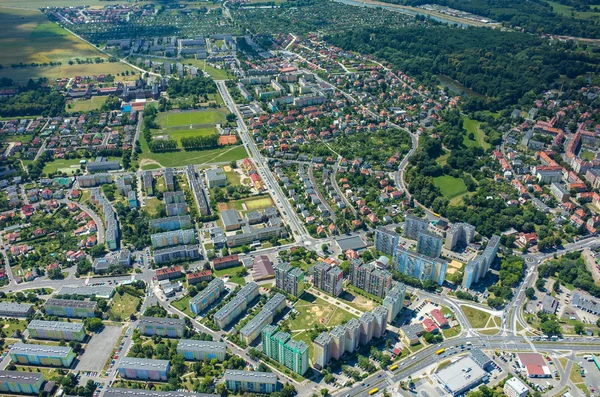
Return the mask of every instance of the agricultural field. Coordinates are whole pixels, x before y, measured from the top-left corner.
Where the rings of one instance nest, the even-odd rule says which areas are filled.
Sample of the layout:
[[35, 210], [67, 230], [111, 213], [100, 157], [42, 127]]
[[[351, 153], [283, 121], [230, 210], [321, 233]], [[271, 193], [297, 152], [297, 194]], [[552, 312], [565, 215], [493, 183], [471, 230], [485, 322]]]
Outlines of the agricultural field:
[[[71, 78], [80, 75], [92, 75], [109, 74], [114, 75], [128, 71], [133, 74], [135, 70], [122, 63], [118, 62], [110, 63], [105, 62], [100, 64], [79, 64], [69, 65], [65, 63], [59, 66], [32, 67], [20, 68], [6, 68], [0, 69], [0, 77], [6, 77], [10, 78], [16, 83], [27, 83], [28, 79], [47, 78], [51, 82], [57, 79], [67, 77]], [[115, 80], [120, 80], [120, 77], [116, 77]]]
[[83, 99], [77, 100], [70, 102], [67, 106], [67, 111], [71, 113], [78, 112], [88, 112], [100, 109], [106, 100], [106, 98], [101, 96], [95, 96], [90, 99]]
[[552, 6], [553, 11], [557, 14], [570, 18], [582, 19], [586, 20], [591, 19], [600, 19], [600, 12], [596, 12], [591, 9], [588, 11], [576, 11], [571, 7], [567, 5], [561, 4], [558, 2], [545, 0], [547, 1], [545, 2]]
[[[2, 28], [0, 35], [0, 44], [3, 49], [2, 63], [6, 68], [12, 64], [25, 63], [38, 63], [61, 62], [66, 65], [70, 60], [102, 57], [107, 57], [91, 46], [83, 42], [55, 23], [49, 22], [46, 16], [40, 12], [18, 9], [0, 8], [0, 24]], [[0, 6], [4, 6], [7, 2], [1, 1]], [[30, 70], [39, 68], [26, 68]], [[19, 2], [20, 7], [24, 2]]]
[[[17, 0], [0, 0], [0, 7], [7, 7], [34, 10], [38, 10], [42, 7], [52, 7], [75, 6], [79, 6], [86, 5], [95, 8], [104, 7], [107, 3], [102, 0], [29, 0], [25, 2]], [[116, 4], [127, 3], [127, 1], [116, 0], [111, 2], [111, 5]]]

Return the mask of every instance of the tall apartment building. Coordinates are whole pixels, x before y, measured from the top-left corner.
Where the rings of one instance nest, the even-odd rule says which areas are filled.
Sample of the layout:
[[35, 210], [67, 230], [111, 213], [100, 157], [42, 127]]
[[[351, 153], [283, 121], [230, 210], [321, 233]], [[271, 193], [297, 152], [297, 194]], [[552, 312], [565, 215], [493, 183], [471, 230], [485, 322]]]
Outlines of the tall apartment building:
[[122, 357], [118, 365], [117, 370], [122, 378], [145, 380], [164, 381], [168, 380], [168, 372], [170, 368], [170, 363], [168, 360], [164, 360], [140, 358]]
[[488, 272], [493, 262], [495, 261], [500, 244], [500, 237], [494, 234], [489, 240], [486, 247], [481, 255], [483, 259], [484, 263], [484, 275]]
[[485, 277], [496, 257], [500, 242], [499, 236], [495, 235], [490, 238], [490, 239], [482, 254], [477, 256], [475, 259], [469, 261], [465, 267], [462, 284], [465, 288], [469, 288], [480, 280]]
[[172, 168], [165, 168], [164, 171], [164, 178], [166, 187], [168, 191], [174, 191], [175, 189], [175, 179]]
[[41, 339], [63, 340], [68, 341], [73, 340], [82, 342], [85, 338], [86, 334], [83, 323], [36, 320], [32, 320], [29, 324], [27, 328], [30, 338]]
[[234, 370], [226, 369], [224, 373], [224, 378], [227, 389], [236, 392], [247, 392], [261, 394], [271, 393], [277, 391], [278, 379], [277, 374], [269, 372], [246, 371], [240, 370]]
[[245, 343], [249, 345], [260, 335], [265, 326], [271, 324], [275, 316], [280, 313], [282, 309], [286, 306], [286, 299], [284, 295], [280, 293], [277, 293], [267, 301], [260, 312], [245, 325], [240, 331], [240, 336]]
[[469, 224], [465, 223], [454, 223], [451, 227], [446, 233], [446, 239], [444, 247], [450, 251], [454, 251], [460, 248], [465, 246], [471, 242], [474, 236], [475, 232], [475, 227]]
[[418, 218], [412, 215], [408, 214], [405, 218], [404, 229], [404, 236], [408, 238], [416, 241], [419, 234], [420, 233], [428, 230], [429, 222], [425, 219]]
[[443, 238], [427, 231], [423, 231], [418, 234], [417, 243], [417, 252], [430, 257], [439, 257], [441, 253]]
[[258, 296], [259, 290], [259, 286], [254, 282], [250, 282], [243, 287], [233, 299], [226, 304], [218, 311], [214, 315], [215, 324], [221, 329], [225, 328], [228, 324], [240, 315], [244, 311], [245, 311], [251, 301]]
[[205, 341], [186, 339], [180, 339], [177, 345], [177, 353], [183, 355], [186, 360], [191, 361], [199, 361], [216, 359], [220, 362], [224, 361], [226, 353], [226, 346], [224, 342]]
[[154, 179], [153, 178], [152, 171], [144, 171], [142, 175], [144, 189], [147, 195], [151, 196], [154, 195], [153, 183]]
[[195, 229], [184, 229], [182, 230], [176, 230], [153, 234], [151, 236], [151, 242], [154, 249], [167, 247], [171, 246], [192, 244], [196, 243]]
[[51, 299], [46, 300], [44, 307], [46, 314], [51, 316], [84, 318], [89, 317], [94, 317], [97, 306], [96, 301], [85, 301], [61, 299]]
[[70, 346], [63, 346], [40, 345], [19, 342], [13, 345], [9, 353], [11, 359], [15, 364], [36, 365], [59, 367], [70, 367], [75, 357], [75, 354]]
[[358, 319], [354, 318], [350, 320], [343, 326], [337, 326], [329, 332], [323, 332], [314, 340], [313, 345], [316, 369], [322, 368], [328, 364], [331, 359], [339, 360], [345, 352], [354, 352], [359, 346], [369, 344], [373, 338], [381, 338], [384, 334], [387, 327], [388, 309], [382, 306], [378, 306], [373, 312], [366, 312]]
[[188, 181], [196, 202], [196, 204], [201, 215], [205, 216], [210, 214], [210, 207], [203, 188], [199, 181], [197, 176], [195, 170], [194, 166], [190, 164], [186, 168], [186, 174]]
[[181, 319], [169, 318], [147, 317], [142, 317], [137, 325], [142, 335], [150, 336], [157, 335], [165, 337], [180, 338], [184, 336], [185, 332], [185, 321]]
[[40, 392], [45, 379], [43, 373], [38, 372], [8, 371], [0, 370], [0, 392], [6, 393], [27, 394], [31, 394], [38, 395]]
[[316, 287], [334, 296], [338, 296], [342, 293], [343, 271], [338, 266], [331, 266], [324, 262], [318, 262], [313, 269], [313, 282]]
[[388, 255], [393, 255], [394, 248], [399, 244], [399, 235], [395, 231], [386, 229], [380, 226], [375, 229], [374, 245], [377, 250], [383, 252]]
[[300, 296], [304, 290], [304, 273], [301, 268], [293, 267], [287, 263], [281, 262], [274, 268], [276, 281], [276, 287], [296, 297]]
[[350, 283], [355, 286], [366, 291], [367, 292], [380, 298], [384, 298], [391, 287], [392, 281], [392, 275], [389, 271], [380, 268], [372, 262], [370, 263], [364, 264], [359, 260], [352, 260], [350, 263]]
[[292, 340], [290, 335], [283, 332], [279, 332], [277, 326], [269, 325], [263, 329], [262, 334], [263, 352], [268, 356], [296, 373], [303, 375], [308, 368], [308, 346], [302, 341], [298, 341]]
[[401, 247], [397, 247], [394, 254], [393, 261], [394, 266], [402, 273], [418, 279], [422, 281], [430, 280], [435, 282], [439, 285], [442, 285], [445, 279], [448, 264], [445, 260], [438, 258], [433, 258], [414, 252], [405, 249]]
[[204, 290], [200, 291], [197, 295], [190, 299], [189, 303], [190, 309], [194, 314], [198, 314], [208, 307], [212, 303], [221, 295], [225, 287], [224, 281], [219, 278], [214, 278], [208, 285]]
[[406, 290], [406, 286], [401, 283], [395, 283], [386, 295], [383, 301], [383, 305], [388, 311], [388, 315], [387, 322], [391, 324], [400, 312], [404, 306], [404, 302]]

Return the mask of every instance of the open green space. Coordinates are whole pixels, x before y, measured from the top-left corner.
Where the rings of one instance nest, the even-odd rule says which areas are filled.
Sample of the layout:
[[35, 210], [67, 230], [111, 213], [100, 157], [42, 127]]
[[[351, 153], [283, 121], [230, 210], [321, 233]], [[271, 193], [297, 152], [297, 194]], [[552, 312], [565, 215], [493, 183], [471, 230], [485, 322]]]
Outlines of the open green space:
[[[467, 133], [464, 137], [463, 143], [466, 147], [470, 147], [477, 146], [481, 147], [485, 150], [492, 146], [489, 143], [485, 142], [485, 136], [484, 132], [480, 128], [480, 122], [476, 120], [471, 119], [464, 115], [462, 116], [463, 122], [463, 126]], [[475, 139], [473, 140], [469, 139], [468, 136], [470, 133], [474, 133]]]
[[95, 110], [99, 110], [102, 106], [106, 100], [106, 98], [101, 96], [95, 96], [90, 99], [83, 99], [77, 100], [70, 102], [67, 106], [67, 111], [72, 113], [77, 112], [89, 112]]
[[[57, 172], [62, 172], [71, 175], [75, 174], [77, 169], [80, 169], [80, 161], [85, 158], [75, 158], [73, 159], [57, 159], [46, 163], [42, 171], [47, 174]], [[120, 157], [114, 157], [110, 156], [108, 160], [120, 160]]]
[[27, 328], [28, 322], [25, 320], [9, 319], [5, 319], [0, 322], [0, 335], [4, 335], [9, 338], [14, 332], [18, 330], [22, 332]]
[[149, 214], [153, 216], [157, 214], [159, 205], [163, 204], [163, 201], [158, 199], [154, 197], [149, 198], [145, 199], [145, 209]]
[[136, 297], [129, 294], [125, 293], [121, 295], [117, 293], [113, 298], [110, 308], [108, 312], [109, 319], [120, 321], [125, 320], [125, 321], [129, 320], [130, 316], [137, 312], [137, 307], [140, 301], [140, 299]]
[[580, 156], [582, 160], [591, 161], [594, 159], [595, 155], [595, 153], [590, 151], [584, 150], [582, 150], [580, 154]]
[[488, 321], [491, 316], [489, 313], [470, 307], [466, 306], [461, 306], [461, 309], [465, 315], [467, 319], [473, 328], [484, 328], [488, 322]]
[[43, 374], [46, 381], [51, 381], [59, 379], [62, 376], [60, 372], [58, 372], [62, 370], [58, 368], [39, 367], [23, 366], [17, 366], [16, 370], [24, 372], [41, 373]]
[[547, 3], [552, 6], [553, 11], [557, 14], [562, 15], [569, 18], [586, 19], [596, 19], [600, 18], [600, 12], [596, 12], [591, 9], [588, 11], [578, 11], [571, 7], [567, 5], [561, 4], [558, 2], [546, 0], [546, 4]]
[[304, 341], [308, 347], [309, 353], [309, 359], [313, 361], [314, 361], [314, 346], [313, 342], [307, 332], [304, 331], [297, 333], [294, 335], [292, 335], [292, 339], [299, 341]]
[[332, 327], [357, 317], [352, 314], [331, 304], [326, 301], [316, 297], [310, 293], [305, 292], [295, 304], [294, 307], [298, 313], [296, 317], [290, 321], [290, 326], [291, 330], [300, 330], [309, 329], [315, 325]]
[[225, 174], [229, 185], [236, 186], [242, 185], [241, 184], [241, 177], [239, 174], [232, 170], [233, 171], [225, 171]]
[[[53, 22], [49, 22], [46, 16], [38, 10], [30, 10], [6, 8], [0, 8], [0, 45], [3, 49], [1, 62], [3, 66], [8, 67], [13, 64], [26, 63], [39, 63], [60, 62], [67, 64], [69, 60], [92, 58], [106, 58], [107, 57], [90, 45], [80, 40], [69, 32]], [[0, 7], [5, 7], [11, 2], [1, 1]], [[18, 7], [24, 6], [25, 2], [18, 2]], [[30, 67], [33, 71], [38, 68]]]
[[445, 329], [442, 329], [442, 332], [445, 339], [451, 338], [456, 336], [460, 334], [461, 328], [459, 325], [453, 327]]
[[181, 138], [195, 137], [200, 136], [208, 136], [216, 133], [217, 129], [214, 127], [205, 127], [203, 128], [195, 128], [191, 129], [187, 128], [175, 129], [171, 129], [156, 131], [154, 135], [168, 135], [168, 138], [172, 139], [178, 142], [178, 145], [181, 149]]
[[[71, 78], [80, 75], [88, 75], [90, 76], [104, 74], [110, 74], [114, 76], [119, 73], [127, 71], [135, 74], [132, 68], [120, 62], [108, 63], [106, 62], [98, 64], [76, 64], [70, 65], [65, 62], [61, 66], [56, 66], [15, 68], [5, 67], [0, 70], [0, 77], [5, 77], [10, 78], [16, 83], [27, 83], [29, 79], [47, 78], [51, 82], [61, 78]], [[134, 77], [130, 74], [130, 78]], [[0, 44], [3, 42], [0, 39]]]
[[434, 177], [434, 185], [438, 187], [443, 195], [448, 199], [452, 199], [461, 195], [467, 192], [467, 187], [462, 179], [453, 177], [448, 175], [442, 175], [444, 176]]
[[163, 128], [194, 125], [201, 124], [215, 124], [224, 122], [226, 114], [228, 113], [226, 109], [208, 109], [206, 110], [194, 111], [176, 112], [172, 111], [159, 114], [157, 121]]
[[187, 315], [192, 318], [196, 318], [196, 315], [192, 313], [189, 307], [189, 302], [192, 298], [188, 295], [187, 295], [182, 298], [171, 302], [172, 307], [173, 306]]
[[215, 276], [218, 277], [228, 276], [230, 282], [237, 284], [242, 286], [246, 284], [244, 277], [236, 275], [241, 271], [244, 270], [244, 266], [240, 264], [240, 266], [217, 270], [214, 271]]

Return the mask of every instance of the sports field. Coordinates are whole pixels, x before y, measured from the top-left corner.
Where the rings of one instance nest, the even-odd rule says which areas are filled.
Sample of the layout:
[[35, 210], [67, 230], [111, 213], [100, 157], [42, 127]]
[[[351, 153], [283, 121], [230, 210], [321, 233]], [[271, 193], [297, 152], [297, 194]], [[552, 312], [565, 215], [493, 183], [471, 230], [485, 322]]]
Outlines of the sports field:
[[150, 153], [145, 142], [145, 140], [141, 139], [141, 145], [143, 152], [140, 156], [140, 167], [144, 170], [154, 169], [166, 167], [171, 167], [184, 166], [190, 164], [201, 165], [215, 163], [226, 163], [235, 160], [239, 160], [249, 157], [243, 146], [223, 147], [217, 149], [198, 151], [184, 151], [161, 153]]
[[[0, 8], [0, 45], [2, 49], [2, 55], [0, 62], [3, 66], [8, 67], [13, 64], [24, 63], [37, 63], [60, 62], [67, 64], [69, 60], [92, 58], [107, 58], [103, 54], [91, 46], [78, 39], [67, 31], [56, 24], [48, 21], [47, 17], [39, 11], [35, 11], [19, 9]], [[2, 1], [0, 6], [6, 2]], [[29, 2], [19, 2], [23, 4]]]
[[228, 113], [226, 109], [206, 109], [208, 110], [177, 112], [169, 112], [161, 113], [156, 121], [164, 128], [183, 126], [196, 125], [218, 124], [225, 122], [226, 113]]

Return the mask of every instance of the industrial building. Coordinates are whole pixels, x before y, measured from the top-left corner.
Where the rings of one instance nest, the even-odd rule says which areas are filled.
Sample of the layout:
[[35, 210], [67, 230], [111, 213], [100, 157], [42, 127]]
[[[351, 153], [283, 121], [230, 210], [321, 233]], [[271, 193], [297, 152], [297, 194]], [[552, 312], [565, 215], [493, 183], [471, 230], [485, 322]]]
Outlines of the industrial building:
[[150, 317], [142, 317], [137, 325], [142, 335], [150, 336], [157, 335], [165, 337], [180, 338], [184, 336], [185, 332], [185, 321], [181, 319]]
[[208, 307], [212, 303], [217, 299], [218, 299], [223, 292], [225, 285], [223, 280], [219, 278], [214, 278], [208, 285], [205, 289], [201, 291], [189, 301], [190, 309], [194, 314], [198, 314]]
[[41, 339], [63, 340], [68, 341], [73, 340], [81, 342], [85, 339], [86, 333], [83, 323], [54, 321], [32, 320], [29, 324], [27, 328], [30, 338]]
[[276, 374], [269, 372], [261, 372], [225, 369], [224, 378], [227, 389], [236, 392], [246, 392], [264, 394], [271, 393], [277, 391], [278, 385], [278, 378]]
[[65, 346], [41, 345], [18, 342], [12, 346], [9, 352], [10, 358], [15, 364], [36, 365], [59, 367], [70, 367], [75, 357], [75, 354], [70, 346]]
[[199, 340], [181, 339], [177, 345], [177, 354], [183, 354], [185, 359], [191, 361], [199, 361], [217, 359], [220, 363], [225, 359], [226, 351], [226, 347], [224, 342], [203, 341]]
[[167, 376], [170, 366], [170, 362], [167, 360], [163, 360], [139, 358], [122, 357], [118, 365], [117, 370], [122, 378], [145, 380], [166, 381], [168, 377]]

